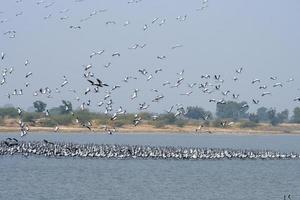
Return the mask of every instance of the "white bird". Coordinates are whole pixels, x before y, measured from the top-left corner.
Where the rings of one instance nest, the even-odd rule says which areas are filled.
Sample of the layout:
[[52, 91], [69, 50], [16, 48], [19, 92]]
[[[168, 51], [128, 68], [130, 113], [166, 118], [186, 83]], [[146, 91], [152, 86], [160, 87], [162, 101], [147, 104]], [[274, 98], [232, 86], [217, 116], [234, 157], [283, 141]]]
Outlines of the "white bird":
[[152, 74], [150, 74], [147, 79], [147, 81], [150, 81], [152, 78], [153, 77]]
[[266, 92], [262, 93], [261, 97], [262, 96], [271, 95], [271, 92]]
[[105, 67], [106, 68], [107, 68], [111, 66], [111, 62], [109, 62], [103, 66]]
[[184, 46], [180, 44], [178, 44], [171, 47], [172, 50], [179, 48]]
[[188, 84], [188, 87], [192, 88], [196, 85], [198, 84], [196, 83], [190, 83], [192, 84]]
[[258, 88], [260, 89], [267, 89], [267, 86], [265, 85], [263, 85]]
[[104, 53], [105, 50], [101, 50], [99, 51], [94, 51], [90, 54], [90, 58], [92, 58], [96, 55], [100, 55]]
[[182, 76], [184, 73], [184, 68], [181, 72], [177, 73], [177, 75]]
[[191, 93], [192, 95], [193, 91], [190, 91], [185, 93], [179, 94], [181, 95], [190, 96]]
[[139, 44], [135, 44], [130, 47], [127, 49], [137, 49], [139, 46]]
[[131, 96], [131, 100], [135, 99], [136, 97], [137, 99], [137, 93], [139, 90], [140, 89], [135, 89], [133, 95]]
[[74, 30], [78, 29], [81, 29], [81, 26], [74, 26], [72, 25], [68, 27], [71, 29], [76, 29]]
[[163, 86], [165, 86], [171, 84], [169, 81], [165, 81], [163, 84]]
[[148, 29], [148, 25], [146, 23], [143, 28], [144, 32], [145, 31]]
[[243, 67], [238, 68], [240, 69], [236, 69], [236, 73], [240, 74], [242, 72], [243, 68]]
[[201, 130], [203, 127], [203, 125], [198, 125], [200, 126], [195, 129], [196, 132], [201, 131]]
[[162, 60], [166, 58], [166, 56], [162, 55], [164, 56], [157, 56], [157, 58]]
[[153, 24], [160, 18], [157, 17], [153, 19], [151, 23]]
[[252, 84], [257, 83], [255, 82], [260, 82], [260, 79], [254, 79], [253, 81], [252, 79]]
[[242, 109], [247, 108], [249, 108], [249, 105], [246, 103], [241, 106]]
[[4, 52], [1, 52], [1, 60], [4, 60], [5, 54]]
[[233, 99], [238, 99], [239, 98], [239, 94], [235, 95], [237, 94], [233, 94]]
[[108, 21], [107, 20], [106, 25], [112, 24], [116, 24], [116, 22], [114, 21]]
[[68, 85], [68, 81], [66, 80], [64, 80], [61, 85], [61, 87], [64, 87], [67, 83]]
[[85, 72], [86, 71], [92, 68], [92, 64], [87, 64], [89, 65], [83, 65], [84, 67]]
[[117, 85], [113, 86], [112, 90], [114, 90], [121, 87], [120, 85]]
[[208, 74], [204, 74], [206, 75], [201, 75], [201, 78], [209, 79], [210, 77], [210, 75]]
[[277, 86], [283, 87], [283, 84], [279, 82], [277, 83], [276, 83], [272, 86], [275, 87], [279, 87]]
[[165, 25], [166, 19], [165, 19], [161, 20], [161, 22], [159, 24], [159, 26], [163, 25], [164, 23]]
[[54, 132], [58, 132], [59, 131], [59, 127], [57, 125], [54, 129]]
[[294, 101], [296, 101], [300, 102], [300, 97], [296, 97], [295, 99], [294, 97]]
[[29, 60], [26, 60], [24, 64], [25, 64], [25, 66], [29, 65], [30, 61], [29, 63]]
[[155, 97], [152, 101], [153, 102], [157, 102], [165, 97], [163, 95], [159, 95]]
[[114, 56], [118, 56], [119, 58], [120, 54], [119, 52], [115, 52], [111, 55], [114, 57]]
[[155, 73], [161, 72], [163, 70], [160, 68], [158, 69], [157, 70], [156, 68]]
[[125, 21], [123, 25], [123, 26], [127, 26], [131, 23], [129, 21]]
[[85, 92], [84, 94], [86, 95], [91, 91], [89, 87], [88, 87]]

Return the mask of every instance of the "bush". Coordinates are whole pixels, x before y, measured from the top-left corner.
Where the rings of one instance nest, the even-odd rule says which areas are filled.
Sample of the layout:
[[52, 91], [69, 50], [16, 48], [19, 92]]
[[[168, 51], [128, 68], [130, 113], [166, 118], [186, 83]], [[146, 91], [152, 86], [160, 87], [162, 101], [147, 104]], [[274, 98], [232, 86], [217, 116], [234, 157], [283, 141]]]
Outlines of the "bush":
[[176, 121], [177, 120], [173, 113], [168, 113], [170, 114], [164, 114], [160, 115], [160, 120], [165, 124], [174, 124]]
[[125, 125], [126, 124], [125, 121], [121, 120], [117, 120], [113, 122], [113, 126], [121, 128], [119, 127], [121, 127]]
[[239, 125], [240, 128], [254, 128], [258, 126], [258, 123], [251, 121], [242, 121]]
[[165, 125], [162, 121], [158, 120], [156, 121], [148, 121], [150, 122], [148, 123], [156, 128], [164, 128], [165, 126]]
[[53, 120], [53, 124], [55, 121], [55, 124], [63, 125], [67, 125], [72, 124], [73, 120], [73, 117], [71, 115], [67, 114], [65, 115], [61, 115], [51, 116], [50, 119]]
[[178, 120], [174, 123], [179, 127], [184, 127], [185, 126], [187, 122], [184, 120], [178, 119], [180, 120]]
[[55, 127], [58, 123], [54, 120], [50, 118], [45, 119], [40, 121], [41, 126], [46, 127]]
[[213, 121], [212, 124], [213, 127], [220, 127], [218, 128], [222, 127], [223, 128], [221, 124], [222, 122], [222, 120], [221, 119], [217, 119]]
[[5, 117], [5, 116], [14, 118], [18, 116], [18, 112], [16, 108], [12, 107], [8, 107], [6, 108], [0, 108], [0, 115], [1, 117]]
[[4, 121], [3, 117], [0, 116], [0, 126], [3, 126], [4, 125]]
[[22, 117], [22, 120], [25, 122], [35, 122], [36, 119], [40, 118], [40, 115], [37, 113], [24, 113]]

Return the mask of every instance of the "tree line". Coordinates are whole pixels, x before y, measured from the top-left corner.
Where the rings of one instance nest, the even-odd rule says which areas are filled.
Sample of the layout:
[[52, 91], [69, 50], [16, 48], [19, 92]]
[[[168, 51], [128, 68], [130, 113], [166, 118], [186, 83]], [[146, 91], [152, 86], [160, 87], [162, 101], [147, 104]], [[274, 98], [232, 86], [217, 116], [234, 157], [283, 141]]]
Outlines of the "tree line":
[[[199, 121], [206, 122], [208, 126], [210, 122], [214, 122], [213, 125], [218, 127], [218, 123], [222, 120], [232, 121], [236, 122], [243, 121], [253, 126], [260, 123], [269, 123], [274, 126], [275, 126], [281, 123], [300, 123], [300, 107], [295, 108], [291, 117], [289, 115], [289, 111], [286, 109], [278, 113], [275, 108], [270, 108], [262, 107], [258, 108], [256, 112], [249, 112], [249, 106], [244, 102], [226, 101], [228, 102], [217, 104], [215, 114], [198, 106], [187, 106], [185, 115], [176, 118], [173, 113], [169, 113], [159, 114], [158, 120], [153, 121], [153, 113], [146, 113], [148, 112], [139, 113], [143, 119], [148, 121], [153, 125], [157, 127], [161, 127], [167, 124], [175, 124], [178, 126], [183, 126], [190, 121], [199, 122]], [[97, 113], [86, 110], [74, 110], [71, 102], [63, 100], [61, 105], [47, 110], [47, 104], [41, 101], [37, 101], [33, 102], [34, 112], [24, 112], [23, 120], [29, 122], [36, 122], [37, 120], [45, 126], [52, 126], [61, 124], [65, 125], [73, 123], [74, 119], [74, 115], [78, 116], [82, 121], [86, 121], [96, 119], [100, 119], [99, 123], [110, 123], [113, 125], [120, 126], [131, 123], [134, 118], [134, 114], [130, 113], [118, 117], [119, 120], [112, 122], [111, 123], [109, 115], [105, 115], [104, 113]], [[5, 117], [18, 118], [18, 113], [17, 108], [11, 106], [0, 108], [0, 123]], [[50, 116], [45, 117], [45, 113], [50, 113]]]

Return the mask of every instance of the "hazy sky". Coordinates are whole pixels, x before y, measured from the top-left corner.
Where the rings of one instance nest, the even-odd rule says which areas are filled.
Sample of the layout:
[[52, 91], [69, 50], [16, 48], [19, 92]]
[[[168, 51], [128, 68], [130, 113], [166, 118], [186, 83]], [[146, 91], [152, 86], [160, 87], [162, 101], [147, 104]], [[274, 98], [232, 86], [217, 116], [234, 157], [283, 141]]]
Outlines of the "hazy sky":
[[[300, 2], [296, 0], [287, 1], [271, 0], [262, 1], [258, 0], [246, 1], [231, 0], [225, 1], [210, 0], [206, 3], [199, 0], [144, 0], [136, 3], [120, 0], [85, 0], [80, 2], [72, 0], [41, 1], [27, 0], [20, 2], [9, 0], [0, 0], [0, 52], [5, 52], [5, 57], [0, 63], [0, 69], [14, 67], [14, 72], [6, 75], [6, 83], [0, 87], [0, 105], [13, 104], [26, 109], [36, 100], [43, 100], [50, 107], [59, 105], [62, 99], [70, 100], [75, 108], [90, 99], [92, 104], [91, 109], [104, 112], [104, 106], [97, 109], [96, 104], [101, 101], [111, 87], [101, 88], [99, 93], [83, 94], [87, 87], [92, 88], [87, 80], [83, 77], [84, 69], [83, 65], [92, 64], [90, 71], [110, 86], [118, 84], [122, 87], [111, 93], [114, 111], [121, 106], [131, 112], [136, 112], [139, 104], [145, 102], [151, 105], [147, 111], [162, 112], [178, 102], [186, 106], [196, 105], [215, 111], [215, 103], [208, 103], [209, 98], [232, 100], [232, 94], [240, 94], [238, 101], [248, 101], [252, 111], [261, 106], [275, 107], [279, 110], [286, 108], [292, 109], [300, 104], [292, 100], [300, 94], [300, 60], [300, 29], [299, 25], [300, 13]], [[214, 85], [221, 84], [221, 90], [206, 95], [198, 86], [206, 81]], [[162, 86], [163, 82], [170, 81], [173, 86], [184, 68], [184, 82], [176, 89], [169, 86]], [[52, 91], [50, 99], [43, 95], [33, 96], [33, 92], [48, 86]], [[220, 74], [223, 84], [211, 79], [201, 79], [203, 74]], [[7, 94], [23, 88], [24, 95], [12, 95], [9, 101]], [[106, 11], [92, 16], [88, 20], [80, 22], [96, 10], [106, 9]], [[3, 34], [9, 30], [16, 30], [15, 39]], [[102, 55], [89, 58], [91, 52], [105, 50]], [[158, 95], [166, 96], [159, 103], [151, 101]], [[137, 43], [147, 45], [143, 48], [127, 49]], [[137, 80], [130, 79], [128, 83], [122, 81], [125, 76], [136, 76]], [[131, 100], [134, 89], [139, 89], [138, 98]], [[147, 69], [148, 75], [144, 76], [139, 73], [137, 69]], [[63, 76], [67, 77], [69, 84], [62, 88]], [[261, 83], [250, 84], [255, 77], [261, 79]], [[69, 29], [70, 25], [81, 26], [81, 30]], [[273, 95], [261, 97], [263, 91], [269, 91]], [[267, 90], [258, 90], [259, 85], [268, 85]], [[243, 72], [239, 75], [234, 71], [243, 66]], [[272, 87], [276, 82], [282, 82], [283, 87]], [[177, 20], [176, 17], [187, 15], [186, 20]], [[261, 101], [257, 106], [252, 103], [253, 98]], [[184, 47], [171, 50], [171, 47], [180, 44]], [[111, 57], [115, 51], [120, 53], [121, 57]], [[187, 86], [188, 83], [198, 83], [192, 89]], [[28, 78], [24, 77], [30, 70], [34, 74]], [[154, 70], [162, 67], [162, 72], [155, 74]], [[193, 90], [190, 96], [179, 95]], [[227, 97], [220, 92], [230, 90]], [[28, 66], [24, 65], [26, 58], [31, 62]], [[151, 81], [146, 80], [149, 74], [153, 74]], [[151, 21], [156, 17], [160, 18], [152, 25]], [[145, 23], [150, 27], [146, 30], [142, 30]], [[290, 78], [295, 78], [293, 82], [285, 82]], [[106, 24], [107, 21], [115, 21], [115, 24]], [[269, 78], [275, 76], [279, 79], [274, 81]], [[162, 61], [157, 56], [167, 56]], [[110, 62], [111, 66], [107, 68], [103, 66]], [[29, 87], [25, 88], [26, 81], [30, 83]], [[60, 93], [55, 93], [55, 88], [59, 88]], [[238, 81], [233, 80], [234, 76], [239, 77]], [[152, 92], [153, 87], [160, 92]], [[159, 25], [164, 18], [166, 23]], [[124, 27], [126, 21], [131, 23]], [[60, 17], [68, 17], [62, 21]], [[76, 93], [68, 90], [75, 89]], [[200, 7], [205, 8], [197, 12]], [[76, 100], [77, 95], [81, 100]], [[212, 90], [213, 86], [207, 87]]]

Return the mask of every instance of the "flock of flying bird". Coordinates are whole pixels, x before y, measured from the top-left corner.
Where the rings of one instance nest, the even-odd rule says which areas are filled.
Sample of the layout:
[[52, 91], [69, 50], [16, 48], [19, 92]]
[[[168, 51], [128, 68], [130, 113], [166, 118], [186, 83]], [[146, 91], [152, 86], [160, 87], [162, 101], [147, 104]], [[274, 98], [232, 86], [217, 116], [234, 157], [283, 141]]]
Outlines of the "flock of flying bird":
[[[72, 89], [67, 90], [76, 94], [76, 101], [80, 103], [80, 109], [84, 110], [88, 108], [93, 104], [104, 109], [104, 113], [110, 116], [112, 121], [118, 120], [118, 116], [126, 114], [126, 109], [121, 106], [114, 107], [113, 94], [124, 85], [132, 80], [145, 80], [146, 83], [159, 76], [164, 69], [159, 67], [153, 70], [142, 68], [137, 69], [135, 75], [128, 75], [118, 84], [113, 85], [112, 83], [103, 80], [94, 73], [95, 68], [93, 64], [87, 64], [82, 66], [82, 72], [87, 86], [84, 91], [79, 91]], [[200, 76], [201, 83], [196, 82], [186, 83], [185, 76], [185, 69], [176, 73], [174, 82], [170, 81], [164, 81], [160, 84], [162, 88], [168, 88], [172, 89], [186, 86], [188, 90], [178, 95], [183, 96], [190, 96], [196, 92], [206, 94], [218, 94], [219, 98], [211, 98], [207, 101], [217, 104], [226, 104], [229, 97], [235, 100], [240, 99], [240, 94], [236, 93], [228, 89], [224, 89], [224, 78], [219, 74], [204, 74]], [[272, 94], [269, 88], [282, 88], [287, 84], [294, 81], [294, 77], [284, 81], [279, 81], [279, 77], [270, 76], [271, 85], [261, 84], [267, 80], [253, 79], [250, 84], [255, 85], [261, 92], [260, 98], [253, 98], [249, 101], [253, 104], [260, 104], [264, 97]], [[55, 97], [55, 94], [65, 92], [69, 85], [71, 84], [66, 74], [58, 86], [54, 88], [47, 87], [37, 89], [33, 91], [33, 96], [38, 98], [42, 96], [50, 98]], [[149, 102], [142, 102], [137, 105], [139, 111], [146, 110], [165, 99], [165, 95], [160, 92], [160, 89], [152, 88], [151, 91], [155, 94]], [[3, 85], [7, 84], [12, 80], [15, 69], [12, 67], [2, 67], [2, 78], [0, 84], [0, 90]], [[122, 57], [122, 52], [117, 51], [111, 52], [101, 49], [102, 50], [91, 51], [90, 55], [87, 55], [91, 61], [108, 53], [112, 57]], [[167, 23], [168, 18], [163, 18], [155, 17], [150, 23], [146, 23], [141, 27], [140, 32], [148, 32], [156, 23], [159, 27]], [[169, 107], [165, 112], [172, 113], [177, 117], [184, 116], [188, 111], [183, 104], [179, 103]], [[30, 70], [31, 61], [27, 58], [24, 62], [24, 67], [29, 70], [24, 76], [26, 81], [25, 88], [30, 88], [32, 76], [35, 72]], [[20, 105], [18, 112], [20, 119], [19, 124], [22, 136], [26, 135], [30, 129], [28, 125], [22, 121], [23, 111]], [[19, 89], [15, 88], [7, 94], [8, 99], [23, 95], [25, 91], [24, 87]], [[93, 10], [88, 16], [79, 21], [82, 23], [101, 13], [109, 11], [107, 9]], [[132, 102], [136, 102], [140, 95], [141, 89], [134, 88], [132, 91], [128, 101]], [[18, 30], [8, 30], [3, 33], [4, 39], [13, 39], [17, 37]], [[35, 4], [42, 6], [46, 9], [55, 5], [55, 1], [38, 0]], [[91, 122], [84, 123], [72, 112], [70, 112], [74, 117], [77, 123], [86, 128], [92, 131], [93, 126]], [[58, 20], [67, 21], [70, 17], [66, 14], [71, 10], [67, 8], [57, 11], [61, 16]], [[231, 81], [238, 82], [241, 74], [246, 70], [242, 67], [237, 67], [234, 73], [235, 75]], [[128, 47], [128, 51], [146, 48], [148, 44], [142, 43], [136, 43]], [[99, 93], [104, 91], [105, 95], [101, 101], [95, 102], [90, 98], [91, 94]], [[195, 12], [205, 10], [208, 6], [208, 0], [201, 0], [199, 8], [195, 9]], [[181, 22], [188, 20], [189, 14], [179, 15], [174, 19]], [[78, 25], [70, 24], [67, 28], [78, 31], [84, 28], [83, 25]], [[0, 25], [12, 21], [2, 17], [6, 12], [0, 11]], [[139, 125], [142, 121], [141, 115], [136, 114], [133, 123], [134, 126]], [[184, 47], [184, 44], [175, 44], [169, 49], [173, 50]], [[0, 64], [6, 60], [7, 54], [3, 51], [1, 54]], [[157, 55], [156, 60], [167, 60], [167, 55]], [[104, 126], [105, 130], [111, 134], [116, 130], [108, 126]], [[143, 0], [130, 0], [127, 4], [134, 4], [141, 3]], [[118, 25], [117, 21], [106, 21], [105, 25]], [[250, 103], [245, 103], [240, 109], [249, 109]], [[42, 19], [46, 20], [54, 16], [54, 14], [48, 14]], [[104, 65], [105, 68], [112, 68], [112, 62], [109, 62]], [[15, 13], [15, 17], [22, 17], [23, 11]], [[126, 21], [121, 25], [125, 27], [130, 25], [131, 21]], [[45, 117], [51, 115], [50, 110], [45, 110]], [[153, 114], [153, 120], [157, 120], [160, 116]], [[300, 97], [294, 97], [294, 101], [300, 102]], [[22, 0], [17, 0], [16, 3], [27, 3]], [[209, 116], [203, 116], [203, 120], [209, 120]], [[65, 111], [69, 110], [68, 104], [65, 104]], [[55, 126], [55, 133], [59, 130], [59, 126]], [[85, 0], [75, 0], [76, 4]], [[85, 101], [81, 101], [83, 97], [89, 99]], [[145, 84], [144, 81], [138, 84]]]

